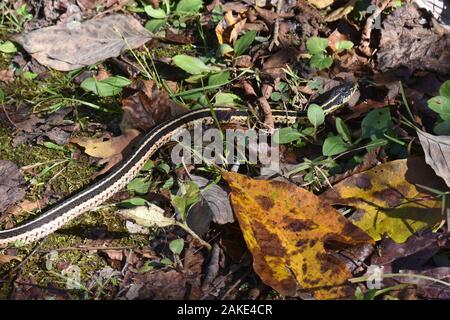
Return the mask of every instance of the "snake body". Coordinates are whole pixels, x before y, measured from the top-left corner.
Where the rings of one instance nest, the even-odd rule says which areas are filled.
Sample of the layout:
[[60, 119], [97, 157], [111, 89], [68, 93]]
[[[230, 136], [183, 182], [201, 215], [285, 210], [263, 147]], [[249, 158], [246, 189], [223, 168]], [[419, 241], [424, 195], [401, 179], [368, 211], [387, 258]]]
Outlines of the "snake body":
[[[79, 192], [47, 209], [36, 218], [14, 228], [0, 231], [0, 247], [19, 241], [24, 244], [36, 241], [52, 233], [80, 215], [98, 206], [124, 187], [136, 176], [147, 161], [156, 153], [159, 148], [167, 143], [182, 130], [191, 128], [199, 124], [212, 125], [217, 121], [221, 123], [240, 124], [246, 124], [250, 114], [246, 111], [224, 107], [217, 107], [213, 112], [208, 108], [195, 110], [156, 126], [143, 136], [135, 151], [125, 160], [120, 163], [108, 174], [100, 180]], [[321, 104], [326, 114], [331, 113], [347, 102], [356, 90], [356, 85], [345, 84], [332, 89], [331, 98]], [[295, 123], [305, 116], [305, 112], [274, 110], [273, 117], [275, 124], [279, 125], [283, 124], [287, 125]]]

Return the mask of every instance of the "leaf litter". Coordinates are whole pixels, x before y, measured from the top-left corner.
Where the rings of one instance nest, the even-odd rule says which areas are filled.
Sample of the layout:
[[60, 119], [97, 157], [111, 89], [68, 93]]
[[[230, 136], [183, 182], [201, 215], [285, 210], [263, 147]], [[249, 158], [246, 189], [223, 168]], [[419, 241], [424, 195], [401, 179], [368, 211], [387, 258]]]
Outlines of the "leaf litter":
[[[5, 10], [19, 23], [4, 25], [20, 35], [0, 44], [0, 82], [0, 117], [1, 124], [14, 131], [14, 146], [35, 145], [63, 152], [68, 161], [78, 161], [81, 151], [90, 156], [91, 163], [106, 164], [96, 175], [109, 171], [129, 150], [140, 135], [159, 124], [198, 107], [225, 105], [245, 107], [263, 115], [259, 121], [274, 129], [271, 108], [303, 110], [322, 93], [346, 81], [359, 82], [359, 92], [337, 116], [287, 128], [291, 135], [281, 149], [280, 167], [295, 172], [275, 179], [255, 166], [240, 165], [238, 175], [199, 165], [174, 166], [169, 159], [170, 146], [161, 149], [126, 189], [113, 196], [114, 204], [104, 204], [80, 222], [45, 240], [51, 250], [59, 250], [64, 258], [56, 265], [56, 273], [67, 277], [75, 264], [95, 266], [84, 273], [84, 298], [169, 299], [245, 299], [274, 297], [330, 299], [361, 297], [357, 291], [363, 289], [366, 299], [373, 291], [354, 284], [360, 275], [382, 265], [389, 278], [382, 279], [384, 288], [406, 283], [406, 290], [376, 291], [382, 298], [448, 299], [448, 215], [447, 203], [448, 173], [446, 145], [447, 127], [445, 81], [448, 77], [445, 20], [441, 13], [425, 6], [437, 20], [411, 5], [383, 0], [373, 14], [356, 1], [294, 1], [250, 2], [214, 1], [203, 8], [202, 2], [176, 1], [170, 9], [165, 1], [131, 5], [121, 1], [45, 2], [42, 16], [34, 15], [35, 3]], [[12, 187], [15, 198], [0, 199], [0, 205], [9, 207], [8, 216], [20, 208], [31, 211], [52, 202], [52, 190], [48, 188], [39, 201], [25, 196], [36, 182], [28, 176]], [[19, 281], [44, 282], [59, 288], [50, 270], [42, 270], [35, 261], [45, 257], [39, 250], [23, 266], [34, 271], [17, 272]], [[0, 250], [0, 270], [9, 270], [26, 257], [27, 247]], [[49, 298], [49, 290], [18, 286], [12, 298]], [[51, 106], [57, 112], [35, 114], [34, 104]], [[46, 89], [34, 97], [33, 90], [42, 84]], [[51, 103], [56, 97], [63, 107]], [[380, 21], [381, 29], [370, 29]], [[113, 215], [117, 205], [120, 218]], [[56, 297], [67, 299], [61, 292]]]

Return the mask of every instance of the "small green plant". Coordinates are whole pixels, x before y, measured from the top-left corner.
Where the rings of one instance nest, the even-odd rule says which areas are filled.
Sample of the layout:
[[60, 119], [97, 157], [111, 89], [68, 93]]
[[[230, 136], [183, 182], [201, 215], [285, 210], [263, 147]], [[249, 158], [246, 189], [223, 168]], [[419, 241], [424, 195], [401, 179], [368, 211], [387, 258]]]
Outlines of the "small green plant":
[[141, 8], [133, 8], [133, 11], [144, 12], [149, 16], [150, 20], [144, 25], [147, 29], [153, 32], [156, 32], [171, 21], [175, 27], [179, 27], [186, 28], [186, 19], [196, 16], [203, 7], [203, 0], [179, 0], [173, 9], [172, 4], [170, 0], [164, 0], [159, 8], [155, 8], [151, 5], [146, 4]]
[[181, 215], [183, 223], [186, 223], [187, 216], [189, 208], [200, 201], [201, 201], [201, 195], [199, 187], [192, 181], [184, 183], [180, 183], [180, 195], [172, 195], [171, 198], [172, 205], [177, 208]]
[[0, 27], [7, 30], [11, 32], [20, 32], [23, 30], [23, 26], [25, 22], [29, 21], [33, 18], [32, 14], [28, 10], [27, 4], [24, 4], [16, 10], [9, 7], [7, 3], [2, 2], [0, 5], [0, 10], [1, 14], [0, 19]]
[[[139, 195], [143, 195], [147, 194], [151, 187], [157, 187], [162, 190], [169, 189], [173, 186], [173, 178], [169, 176], [170, 170], [170, 166], [166, 163], [163, 162], [157, 165], [150, 159], [143, 167], [140, 172], [127, 186], [127, 190], [134, 193]], [[145, 204], [140, 202], [142, 201], [136, 200], [140, 198], [137, 198], [126, 200], [129, 201], [133, 201], [139, 203], [138, 205], [142, 205]], [[128, 204], [133, 205], [133, 202]]]
[[0, 52], [8, 54], [16, 53], [17, 52], [17, 48], [15, 46], [11, 41], [7, 40], [5, 41], [0, 41]]
[[288, 178], [300, 173], [304, 173], [302, 177], [304, 182], [301, 187], [309, 186], [314, 190], [318, 191], [322, 189], [325, 181], [329, 185], [328, 178], [331, 170], [335, 169], [337, 165], [335, 161], [329, 158], [320, 157], [312, 160], [305, 158], [303, 163], [299, 164], [297, 167], [284, 175]]
[[[329, 44], [328, 39], [314, 36], [308, 39], [306, 45], [308, 52], [311, 55], [310, 60], [310, 65], [320, 70], [328, 68], [333, 64], [333, 58], [327, 51]], [[336, 48], [336, 52], [339, 53], [345, 50], [350, 50], [353, 46], [353, 42], [346, 40], [338, 41], [335, 46]]]
[[80, 87], [85, 90], [93, 93], [101, 97], [107, 97], [114, 96], [122, 92], [122, 88], [126, 86], [131, 84], [130, 80], [124, 77], [120, 76], [111, 76], [106, 79], [102, 80], [97, 80], [93, 77], [87, 78], [81, 83]]
[[441, 86], [439, 90], [439, 95], [432, 98], [428, 100], [428, 104], [429, 108], [439, 114], [440, 120], [436, 124], [434, 128], [434, 133], [441, 135], [450, 135], [450, 80], [446, 80]]

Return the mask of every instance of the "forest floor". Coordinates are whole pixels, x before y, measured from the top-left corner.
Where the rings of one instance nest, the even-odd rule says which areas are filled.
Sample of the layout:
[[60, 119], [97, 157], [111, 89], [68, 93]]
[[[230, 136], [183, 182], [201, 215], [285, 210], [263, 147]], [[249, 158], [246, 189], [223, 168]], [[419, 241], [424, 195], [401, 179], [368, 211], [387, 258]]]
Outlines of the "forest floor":
[[[7, 230], [36, 219], [49, 207], [58, 204], [117, 170], [145, 133], [199, 108], [209, 108], [211, 114], [223, 107], [244, 111], [250, 116], [245, 123], [207, 124], [203, 129], [265, 132], [279, 149], [268, 170], [261, 161], [249, 161], [253, 142], [246, 140], [243, 147], [248, 159], [237, 164], [225, 159], [215, 165], [208, 161], [174, 163], [175, 142], [161, 146], [123, 190], [36, 242], [12, 241], [0, 248], [0, 299], [319, 299], [450, 299], [450, 250], [448, 197], [450, 181], [450, 26], [444, 10], [424, 8], [433, 1], [371, 0], [274, 0], [270, 1], [184, 0], [100, 0], [6, 1], [0, 3], [0, 230]], [[300, 119], [294, 123], [279, 123], [279, 112], [297, 112]]]

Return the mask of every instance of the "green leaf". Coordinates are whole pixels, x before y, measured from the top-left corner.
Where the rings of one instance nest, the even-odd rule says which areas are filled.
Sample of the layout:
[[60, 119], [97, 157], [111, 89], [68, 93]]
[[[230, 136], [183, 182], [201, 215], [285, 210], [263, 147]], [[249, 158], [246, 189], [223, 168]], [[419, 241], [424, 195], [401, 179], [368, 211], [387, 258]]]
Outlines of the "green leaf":
[[319, 105], [315, 104], [312, 104], [308, 107], [307, 114], [308, 119], [312, 125], [316, 128], [322, 124], [324, 123], [325, 115], [323, 110]]
[[349, 143], [351, 143], [351, 132], [350, 130], [343, 120], [339, 117], [337, 117], [336, 120], [336, 128], [339, 135], [340, 135], [344, 142]]
[[134, 192], [138, 194], [146, 194], [148, 191], [151, 185], [151, 181], [148, 179], [140, 177], [133, 179], [127, 186], [127, 190]]
[[119, 203], [120, 206], [127, 207], [145, 206], [147, 204], [147, 200], [141, 198], [135, 197], [136, 198], [131, 198], [123, 201]]
[[230, 93], [220, 92], [216, 94], [214, 106], [232, 107], [240, 104], [241, 100], [237, 95]]
[[242, 36], [238, 39], [236, 40], [234, 48], [235, 54], [235, 56], [239, 56], [243, 54], [249, 47], [253, 42], [255, 39], [256, 35], [256, 31], [252, 30], [247, 32]]
[[165, 266], [172, 266], [173, 264], [173, 262], [168, 258], [164, 258], [160, 260], [160, 264], [161, 264]]
[[3, 102], [5, 100], [5, 96], [4, 92], [0, 87], [0, 102]]
[[291, 127], [286, 127], [275, 131], [275, 135], [274, 138], [276, 143], [281, 144], [285, 144], [293, 142], [299, 140], [302, 136], [302, 134], [297, 130]]
[[145, 25], [145, 28], [152, 32], [156, 32], [157, 31], [166, 24], [166, 20], [164, 19], [154, 19], [147, 21]]
[[161, 190], [165, 190], [169, 189], [173, 186], [174, 182], [174, 181], [173, 177], [171, 177], [165, 181], [161, 186], [160, 188]]
[[345, 143], [341, 137], [339, 136], [330, 136], [325, 139], [322, 150], [322, 152], [324, 156], [331, 156], [339, 154], [348, 150], [349, 150], [349, 145]]
[[39, 74], [35, 73], [27, 71], [28, 72], [24, 72], [23, 75], [23, 77], [28, 80], [32, 80], [36, 78], [38, 75]]
[[162, 19], [166, 18], [166, 14], [164, 10], [160, 8], [157, 9], [152, 7], [151, 5], [146, 5], [145, 7], [144, 5], [144, 10], [147, 14], [149, 16], [156, 19]]
[[172, 195], [171, 198], [172, 205], [177, 208], [181, 215], [183, 221], [186, 221], [187, 209], [188, 211], [189, 207], [201, 200], [201, 195], [198, 185], [191, 181], [187, 183], [180, 183], [180, 191], [181, 195]]
[[320, 70], [328, 68], [333, 64], [333, 59], [329, 56], [322, 53], [318, 53], [320, 54], [315, 54], [311, 57], [310, 64], [311, 66], [319, 69]]
[[166, 163], [160, 163], [157, 167], [158, 170], [166, 174], [168, 174], [170, 171], [170, 166]]
[[7, 54], [11, 54], [17, 52], [17, 50], [15, 46], [11, 41], [8, 40], [3, 42], [0, 45], [0, 52], [7, 53]]
[[184, 240], [182, 239], [178, 239], [171, 241], [169, 244], [169, 249], [176, 255], [180, 255], [184, 247]]
[[228, 71], [224, 71], [226, 72], [222, 72], [211, 74], [208, 79], [208, 86], [216, 85], [219, 86], [227, 84], [230, 76], [230, 72]]
[[312, 37], [308, 39], [306, 44], [308, 52], [312, 55], [321, 54], [319, 53], [324, 53], [326, 48], [328, 47], [328, 39], [324, 38], [316, 37]]
[[112, 76], [108, 78], [99, 81], [92, 77], [86, 79], [81, 83], [80, 87], [87, 91], [93, 92], [101, 97], [106, 97], [113, 96], [118, 94], [122, 91], [122, 87], [124, 87], [132, 83], [130, 80], [124, 77], [120, 76]]
[[66, 151], [66, 148], [63, 146], [50, 142], [44, 142], [43, 145], [47, 148], [56, 150], [65, 151]]
[[174, 63], [180, 68], [187, 72], [191, 74], [200, 74], [204, 72], [209, 71], [209, 67], [205, 65], [203, 61], [197, 58], [186, 55], [177, 55], [173, 57], [173, 59]]
[[443, 121], [435, 125], [434, 129], [434, 133], [438, 135], [450, 136], [450, 121]]
[[195, 14], [199, 12], [203, 5], [203, 1], [201, 0], [180, 0], [177, 5], [175, 11], [176, 14], [180, 16], [183, 15], [191, 15]]
[[342, 41], [337, 41], [335, 46], [337, 51], [340, 52], [350, 49], [354, 46], [353, 42], [346, 40], [340, 40]]
[[364, 118], [361, 125], [362, 129], [362, 138], [370, 138], [372, 135], [378, 138], [382, 137], [385, 132], [391, 127], [392, 123], [390, 112], [388, 108], [379, 109], [370, 111]]
[[152, 160], [148, 160], [144, 165], [141, 170], [142, 171], [148, 171], [152, 170], [155, 166], [154, 161]]
[[450, 98], [448, 98], [444, 96], [437, 96], [428, 100], [428, 104], [429, 108], [436, 112], [440, 115], [442, 119], [449, 121], [450, 121]]
[[450, 80], [446, 80], [441, 86], [439, 91], [440, 95], [445, 97], [449, 99], [450, 99]]
[[234, 49], [228, 44], [223, 44], [219, 46], [216, 52], [216, 54], [218, 57], [222, 57], [229, 53], [234, 51]]
[[386, 139], [382, 138], [375, 138], [365, 146], [368, 152], [376, 148], [387, 145], [390, 142]]
[[282, 94], [279, 92], [276, 91], [272, 93], [270, 97], [271, 100], [276, 102], [282, 99]]

